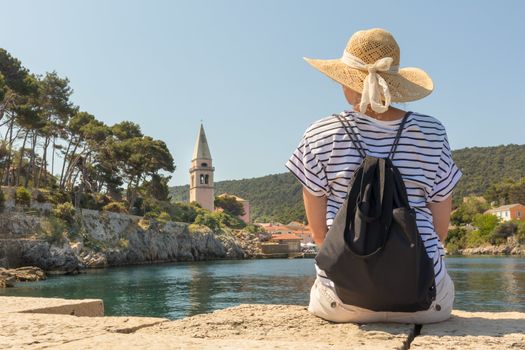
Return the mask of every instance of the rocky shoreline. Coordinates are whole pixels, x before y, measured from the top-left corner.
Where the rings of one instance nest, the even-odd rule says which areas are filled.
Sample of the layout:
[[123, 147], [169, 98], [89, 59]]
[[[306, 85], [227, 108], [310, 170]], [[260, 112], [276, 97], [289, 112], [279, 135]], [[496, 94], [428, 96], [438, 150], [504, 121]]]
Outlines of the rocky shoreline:
[[496, 246], [492, 245], [485, 246], [472, 248], [468, 248], [460, 250], [458, 254], [466, 256], [479, 255], [505, 256], [525, 256], [525, 245], [500, 245]]
[[84, 209], [81, 214], [79, 232], [73, 237], [62, 237], [58, 240], [46, 238], [46, 230], [49, 225], [49, 218], [45, 216], [30, 215], [18, 212], [5, 212], [0, 214], [0, 267], [13, 268], [24, 266], [33, 266], [41, 268], [49, 274], [75, 274], [85, 269], [118, 266], [169, 262], [251, 258], [255, 252], [254, 243], [238, 237], [239, 235], [229, 231], [213, 232], [207, 227], [190, 225], [183, 223], [150, 221], [146, 227], [141, 221], [141, 217], [118, 213], [93, 211]]
[[13, 287], [16, 281], [37, 281], [46, 279], [46, 275], [44, 271], [40, 268], [31, 266], [21, 267], [13, 269], [0, 268], [0, 288]]

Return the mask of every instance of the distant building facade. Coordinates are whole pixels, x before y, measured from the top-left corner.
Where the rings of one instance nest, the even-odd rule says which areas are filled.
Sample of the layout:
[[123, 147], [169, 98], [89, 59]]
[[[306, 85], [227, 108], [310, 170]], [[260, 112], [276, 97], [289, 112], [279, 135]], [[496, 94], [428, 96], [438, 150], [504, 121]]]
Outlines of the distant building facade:
[[525, 205], [518, 203], [514, 203], [516, 204], [511, 204], [502, 206], [485, 211], [485, 214], [492, 214], [498, 217], [501, 221], [520, 220], [524, 220], [525, 216]]
[[270, 242], [274, 242], [280, 245], [285, 245], [287, 248], [288, 252], [300, 252], [301, 250], [301, 238], [293, 234], [273, 234]]
[[201, 124], [195, 145], [191, 163], [191, 167], [189, 171], [190, 175], [190, 202], [196, 202], [202, 206], [205, 209], [212, 211], [214, 210], [214, 168], [212, 164], [212, 159], [203, 125]]
[[286, 225], [278, 223], [257, 223], [261, 226], [269, 233], [273, 235], [284, 234], [291, 234], [296, 236], [300, 238], [300, 243], [305, 244], [309, 243], [313, 243], [312, 235], [309, 227], [299, 222], [292, 222]]

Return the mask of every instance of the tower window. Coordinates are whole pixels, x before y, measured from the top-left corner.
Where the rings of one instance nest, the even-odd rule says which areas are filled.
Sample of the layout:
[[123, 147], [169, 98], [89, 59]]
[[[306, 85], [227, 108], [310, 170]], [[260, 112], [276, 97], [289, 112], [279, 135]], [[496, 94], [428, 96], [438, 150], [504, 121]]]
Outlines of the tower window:
[[205, 178], [205, 176], [201, 174], [200, 177], [200, 182], [199, 180], [200, 184], [204, 184]]
[[203, 162], [202, 164], [201, 162], [201, 167], [207, 167], [208, 166], [207, 163]]
[[209, 182], [209, 175], [205, 175], [205, 184], [208, 184]]

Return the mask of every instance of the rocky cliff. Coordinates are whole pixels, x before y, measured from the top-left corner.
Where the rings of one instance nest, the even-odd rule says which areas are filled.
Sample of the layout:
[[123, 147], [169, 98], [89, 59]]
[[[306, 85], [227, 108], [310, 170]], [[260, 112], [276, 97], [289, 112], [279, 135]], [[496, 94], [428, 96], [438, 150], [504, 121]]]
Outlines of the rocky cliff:
[[141, 217], [118, 213], [94, 211], [83, 209], [79, 218], [76, 231], [67, 235], [55, 234], [63, 228], [53, 226], [50, 217], [14, 211], [8, 211], [0, 214], [0, 267], [37, 266], [49, 272], [73, 273], [85, 268], [173, 261], [193, 261], [215, 259], [238, 259], [247, 256], [233, 234], [226, 232], [215, 233], [205, 227], [196, 227], [183, 223], [150, 221], [145, 225]]

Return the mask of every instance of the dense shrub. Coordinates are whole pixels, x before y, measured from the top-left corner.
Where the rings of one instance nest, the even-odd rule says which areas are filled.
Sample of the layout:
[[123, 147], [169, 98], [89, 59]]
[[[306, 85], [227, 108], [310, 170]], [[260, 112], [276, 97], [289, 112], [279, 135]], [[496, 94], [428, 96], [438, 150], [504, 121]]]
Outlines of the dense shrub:
[[[129, 213], [133, 215], [142, 216], [145, 212], [145, 208], [147, 207], [147, 203], [145, 202], [143, 197], [137, 197], [134, 202], [133, 206], [129, 209]], [[149, 211], [152, 208], [148, 208]]]
[[250, 233], [264, 233], [267, 231], [262, 226], [254, 224], [249, 224], [244, 227], [243, 231]]
[[60, 219], [71, 225], [73, 225], [75, 221], [75, 214], [76, 212], [74, 207], [71, 203], [67, 202], [57, 205], [55, 209], [53, 209], [53, 214], [55, 217]]
[[31, 199], [31, 194], [28, 189], [22, 186], [18, 186], [16, 190], [15, 195], [15, 201], [17, 205], [28, 206], [30, 205]]
[[103, 207], [110, 203], [111, 199], [107, 195], [98, 193], [82, 193], [84, 194], [77, 194], [80, 195], [80, 207], [82, 208], [96, 210], [103, 210]]
[[448, 253], [453, 255], [454, 254], [458, 254], [460, 250], [465, 248], [466, 244], [467, 230], [461, 227], [456, 227], [456, 228], [449, 230], [447, 237], [445, 240], [445, 245]]
[[471, 248], [473, 248], [485, 245], [490, 244], [490, 235], [486, 235], [482, 234], [482, 232], [478, 230], [473, 230], [468, 232], [467, 231], [466, 240], [466, 247]]
[[41, 226], [43, 235], [46, 240], [51, 243], [60, 243], [64, 238], [68, 231], [67, 227], [67, 223], [62, 219], [54, 216], [50, 216], [45, 218], [42, 222]]
[[71, 202], [71, 195], [66, 192], [62, 190], [57, 190], [50, 191], [50, 195], [49, 199], [51, 203], [56, 204], [60, 204], [64, 203]]
[[518, 242], [525, 243], [525, 221], [519, 221], [517, 224], [517, 229], [515, 235], [518, 241]]
[[170, 216], [167, 212], [163, 211], [157, 216], [157, 220], [161, 222], [166, 223], [169, 221], [171, 221], [171, 217]]
[[451, 214], [451, 222], [455, 225], [459, 225], [472, 223], [475, 215], [481, 214], [489, 208], [489, 205], [479, 200], [474, 197], [466, 198], [466, 201], [460, 204], [455, 211]]
[[241, 216], [245, 214], [244, 208], [241, 202], [237, 201], [236, 197], [229, 195], [225, 194], [214, 198], [214, 203], [215, 207], [222, 208], [224, 211], [233, 216]]
[[236, 216], [230, 214], [226, 212], [219, 213], [220, 215], [218, 216], [222, 225], [226, 227], [237, 229], [241, 229], [245, 227], [246, 226], [245, 222], [240, 219]]
[[2, 211], [5, 207], [5, 195], [1, 188], [0, 189], [0, 211]]
[[491, 236], [491, 242], [494, 244], [500, 244], [506, 242], [507, 238], [517, 233], [518, 226], [517, 222], [513, 221], [508, 221], [506, 222], [501, 223], [495, 227]]
[[197, 211], [201, 208], [191, 204], [181, 202], [171, 203], [171, 204], [168, 210], [173, 221], [189, 223], [193, 223], [197, 216]]
[[198, 225], [203, 225], [208, 227], [216, 232], [220, 231], [225, 228], [241, 229], [245, 227], [246, 225], [242, 220], [225, 212], [216, 211], [212, 212], [202, 209], [198, 209], [196, 217], [194, 223]]
[[50, 202], [50, 192], [48, 191], [49, 190], [39, 189], [37, 194], [36, 197], [36, 201], [39, 203], [43, 203]]
[[118, 202], [110, 202], [101, 209], [104, 211], [114, 212], [121, 213], [127, 213], [127, 208], [124, 203]]
[[491, 235], [496, 227], [499, 223], [499, 219], [495, 215], [489, 214], [476, 214], [472, 220], [472, 224], [480, 231], [481, 235], [486, 236]]
[[207, 226], [208, 227], [213, 231], [219, 231], [222, 227], [221, 221], [221, 217], [222, 213], [218, 212], [201, 211], [196, 217], [194, 223], [194, 224]]

